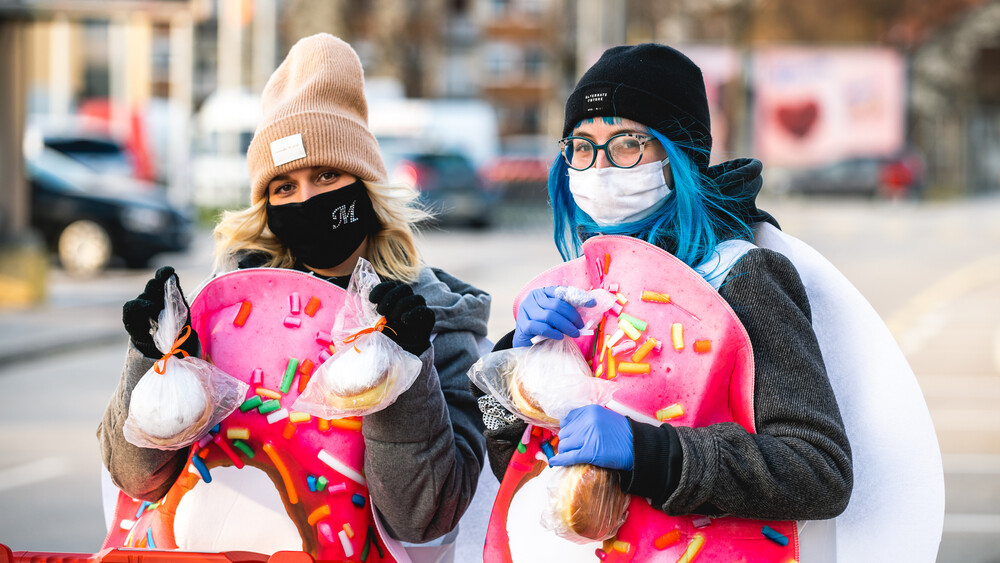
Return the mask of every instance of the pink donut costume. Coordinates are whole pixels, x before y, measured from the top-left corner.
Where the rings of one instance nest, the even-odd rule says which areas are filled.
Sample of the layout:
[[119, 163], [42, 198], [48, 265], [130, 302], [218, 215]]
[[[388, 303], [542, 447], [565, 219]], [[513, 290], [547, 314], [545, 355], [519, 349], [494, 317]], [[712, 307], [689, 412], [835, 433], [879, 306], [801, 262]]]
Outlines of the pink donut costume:
[[326, 420], [293, 411], [291, 405], [306, 386], [312, 371], [331, 355], [330, 328], [348, 293], [337, 286], [295, 270], [265, 268], [240, 270], [218, 276], [206, 284], [191, 303], [192, 326], [199, 335], [203, 358], [251, 386], [242, 406], [192, 446], [187, 465], [163, 499], [155, 504], [137, 502], [120, 492], [114, 522], [102, 547], [178, 548], [173, 525], [179, 502], [199, 483], [209, 486], [213, 468], [250, 466], [265, 472], [282, 498], [287, 515], [301, 535], [303, 550], [318, 560], [355, 561], [394, 561], [374, 516], [363, 471], [364, 449], [360, 417]]
[[[754, 383], [753, 355], [749, 338], [738, 318], [721, 296], [691, 268], [660, 248], [628, 236], [596, 236], [583, 243], [583, 256], [548, 270], [528, 283], [514, 302], [514, 312], [530, 289], [563, 284], [585, 289], [601, 287], [619, 295], [617, 305], [607, 312], [594, 334], [574, 339], [598, 377], [613, 378], [622, 384], [606, 407], [639, 422], [697, 427], [732, 421], [754, 433], [753, 387]], [[627, 517], [614, 538], [589, 545], [589, 554], [572, 561], [639, 562], [710, 562], [785, 563], [798, 559], [798, 535], [794, 521], [774, 522], [729, 517], [671, 516], [652, 507], [647, 499], [634, 497], [629, 504]], [[489, 522], [484, 553], [485, 562], [518, 562], [518, 554], [534, 553], [540, 536], [525, 540], [514, 537], [519, 521], [542, 532], [537, 514], [526, 513], [517, 496], [519, 491], [549, 468], [545, 460], [558, 448], [550, 432], [537, 428], [526, 434], [507, 468]], [[556, 546], [546, 556], [558, 557], [560, 547]]]

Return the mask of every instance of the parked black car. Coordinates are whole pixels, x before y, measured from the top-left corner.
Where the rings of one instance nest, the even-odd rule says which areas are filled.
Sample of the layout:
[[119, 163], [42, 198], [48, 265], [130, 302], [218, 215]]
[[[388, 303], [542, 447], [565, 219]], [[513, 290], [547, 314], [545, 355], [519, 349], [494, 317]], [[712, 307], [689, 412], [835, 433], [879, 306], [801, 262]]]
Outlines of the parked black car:
[[498, 194], [487, 189], [469, 158], [457, 152], [426, 150], [380, 140], [380, 144], [391, 182], [414, 186], [420, 193], [420, 201], [435, 213], [437, 222], [443, 225], [463, 225], [481, 228], [491, 226], [493, 219], [493, 210], [498, 200]]
[[162, 252], [187, 250], [192, 234], [192, 220], [167, 201], [163, 188], [157, 185], [120, 175], [101, 174], [52, 149], [44, 148], [26, 157], [26, 174], [30, 183], [32, 224], [44, 237], [66, 270], [81, 274], [94, 274], [106, 268], [114, 257], [120, 257], [128, 267], [144, 267], [152, 256]]

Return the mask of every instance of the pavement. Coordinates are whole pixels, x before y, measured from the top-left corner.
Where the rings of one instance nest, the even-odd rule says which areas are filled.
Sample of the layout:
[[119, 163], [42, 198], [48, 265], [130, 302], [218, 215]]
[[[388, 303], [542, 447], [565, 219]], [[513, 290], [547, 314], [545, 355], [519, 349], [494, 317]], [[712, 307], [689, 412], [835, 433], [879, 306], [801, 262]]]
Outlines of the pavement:
[[82, 349], [120, 343], [124, 354], [127, 337], [121, 318], [122, 305], [139, 294], [158, 267], [165, 265], [174, 266], [181, 280], [182, 289], [194, 289], [211, 269], [211, 236], [206, 232], [195, 237], [195, 243], [189, 252], [157, 255], [147, 268], [139, 269], [111, 268], [98, 276], [87, 278], [73, 277], [54, 264], [50, 265], [47, 278], [46, 297], [43, 302], [34, 306], [0, 308], [0, 367], [56, 354], [72, 353]]

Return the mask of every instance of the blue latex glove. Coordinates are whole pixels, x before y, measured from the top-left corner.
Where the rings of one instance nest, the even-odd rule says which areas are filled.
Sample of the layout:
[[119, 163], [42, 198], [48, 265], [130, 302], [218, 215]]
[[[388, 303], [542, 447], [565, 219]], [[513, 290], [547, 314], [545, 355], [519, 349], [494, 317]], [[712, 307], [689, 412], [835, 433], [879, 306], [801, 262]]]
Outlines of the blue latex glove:
[[519, 305], [513, 342], [513, 347], [523, 347], [532, 345], [531, 339], [536, 336], [541, 336], [555, 340], [561, 340], [564, 334], [573, 337], [579, 336], [579, 330], [584, 324], [578, 311], [571, 305], [556, 296], [559, 285], [533, 289]]
[[633, 466], [633, 438], [630, 424], [624, 416], [597, 405], [589, 405], [573, 409], [561, 423], [561, 428], [559, 432], [558, 454], [549, 459], [549, 466], [564, 466], [585, 463], [605, 468], [630, 471]]

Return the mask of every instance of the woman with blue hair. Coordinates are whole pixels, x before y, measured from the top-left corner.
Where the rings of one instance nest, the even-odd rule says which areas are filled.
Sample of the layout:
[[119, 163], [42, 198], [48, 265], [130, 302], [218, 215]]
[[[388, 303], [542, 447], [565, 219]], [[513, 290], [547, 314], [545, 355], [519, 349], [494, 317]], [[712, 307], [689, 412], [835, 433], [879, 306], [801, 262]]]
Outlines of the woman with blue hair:
[[[773, 520], [813, 520], [834, 518], [846, 509], [853, 485], [851, 449], [812, 323], [809, 299], [794, 265], [782, 254], [752, 245], [754, 224], [777, 222], [754, 205], [761, 184], [761, 162], [743, 158], [709, 167], [711, 144], [708, 103], [700, 69], [679, 51], [658, 44], [610, 48], [582, 77], [567, 101], [561, 150], [549, 175], [549, 192], [554, 215], [555, 243], [565, 261], [579, 256], [584, 241], [596, 235], [627, 235], [664, 249], [703, 276], [735, 312], [748, 333], [754, 356], [753, 410], [756, 433], [731, 423], [692, 428], [664, 422], [657, 426], [594, 404], [576, 409], [560, 422], [558, 454], [548, 460], [551, 467], [587, 463], [618, 471], [623, 492], [650, 499], [652, 505], [670, 515], [695, 514]], [[532, 289], [518, 306], [515, 330], [497, 344], [497, 348], [531, 346], [533, 338], [578, 337], [583, 326], [579, 312], [557, 297], [554, 286]], [[492, 467], [500, 480], [526, 426], [488, 396], [480, 398]]]
[[[859, 293], [833, 266], [805, 244], [779, 231], [777, 222], [754, 203], [762, 183], [760, 161], [743, 158], [709, 166], [712, 144], [707, 98], [700, 68], [677, 50], [658, 44], [612, 47], [584, 74], [567, 100], [561, 150], [551, 169], [548, 186], [554, 217], [554, 241], [565, 261], [580, 256], [585, 241], [598, 235], [622, 235], [639, 239], [668, 252], [699, 274], [726, 302], [744, 328], [752, 349], [751, 423], [717, 423], [697, 428], [594, 405], [577, 408], [560, 421], [558, 453], [547, 460], [550, 466], [589, 464], [617, 471], [622, 491], [650, 500], [650, 505], [669, 516], [695, 515], [778, 521], [799, 521], [797, 548], [801, 561], [840, 561], [906, 554], [906, 560], [933, 560], [940, 537], [943, 507], [940, 455], [927, 409], [913, 374], [884, 324]], [[579, 337], [584, 326], [579, 313], [549, 285], [525, 292], [517, 308], [516, 327], [494, 349], [530, 346], [540, 338]], [[488, 395], [480, 397], [491, 465], [501, 481], [526, 426]], [[807, 527], [804, 521], [827, 520]]]

